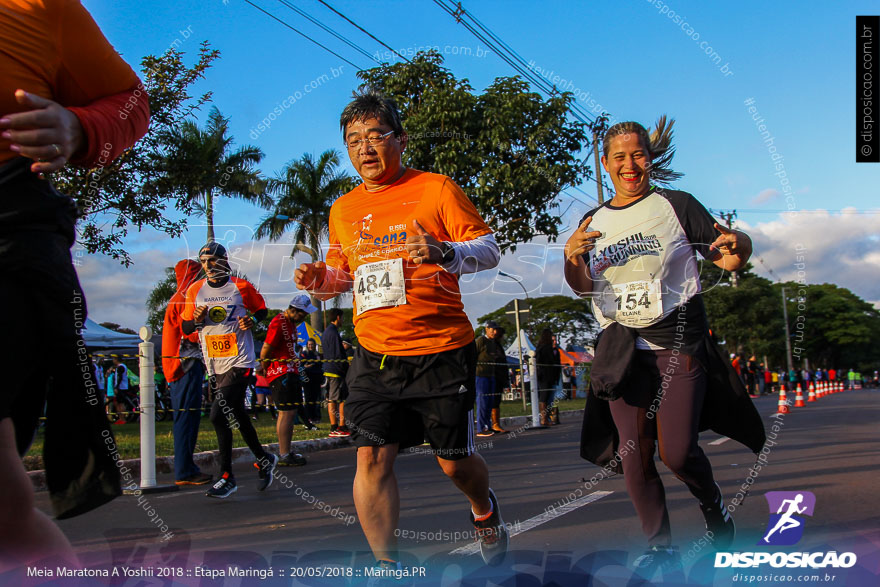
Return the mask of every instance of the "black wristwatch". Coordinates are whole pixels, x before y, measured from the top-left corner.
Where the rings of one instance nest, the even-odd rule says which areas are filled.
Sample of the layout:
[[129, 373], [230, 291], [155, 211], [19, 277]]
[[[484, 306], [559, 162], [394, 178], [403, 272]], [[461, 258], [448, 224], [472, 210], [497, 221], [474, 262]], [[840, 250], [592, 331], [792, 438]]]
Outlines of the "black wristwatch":
[[441, 254], [442, 252], [441, 262], [445, 264], [451, 261], [455, 258], [455, 250], [451, 243], [445, 241], [441, 243]]

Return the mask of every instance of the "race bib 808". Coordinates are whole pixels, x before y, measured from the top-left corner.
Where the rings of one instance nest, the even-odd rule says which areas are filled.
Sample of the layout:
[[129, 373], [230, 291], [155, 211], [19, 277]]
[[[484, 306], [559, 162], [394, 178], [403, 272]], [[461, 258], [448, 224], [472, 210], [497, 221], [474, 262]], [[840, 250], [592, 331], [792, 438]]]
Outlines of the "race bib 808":
[[205, 339], [208, 356], [211, 358], [234, 357], [238, 355], [237, 340], [235, 332], [218, 335], [206, 335]]

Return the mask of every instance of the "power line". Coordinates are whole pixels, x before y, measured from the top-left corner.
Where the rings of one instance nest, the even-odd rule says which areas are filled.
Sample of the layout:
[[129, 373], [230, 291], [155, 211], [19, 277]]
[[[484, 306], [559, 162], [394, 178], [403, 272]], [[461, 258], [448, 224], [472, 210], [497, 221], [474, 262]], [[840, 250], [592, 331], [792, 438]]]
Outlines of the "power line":
[[385, 65], [364, 49], [353, 42], [349, 40], [307, 13], [293, 5], [286, 0], [280, 0], [278, 1], [293, 11], [302, 16], [317, 26], [321, 28], [357, 51], [368, 58], [380, 65]]
[[334, 8], [329, 4], [323, 0], [319, 0], [319, 2], [354, 26], [374, 40], [397, 55], [401, 58], [410, 63], [411, 61], [370, 33], [362, 27]]
[[[536, 77], [523, 58], [497, 35], [480, 22], [474, 15], [469, 12], [458, 2], [454, 9], [447, 5], [441, 0], [433, 0], [436, 4], [442, 8], [475, 36], [486, 44], [492, 49], [505, 61], [526, 79], [531, 82], [546, 94], [553, 96], [562, 94], [556, 87], [540, 77]], [[569, 110], [573, 117], [584, 124], [591, 125], [594, 121], [590, 115], [579, 106], [576, 101], [572, 101]], [[466, 19], [470, 19], [483, 33], [477, 31]], [[491, 39], [486, 38], [487, 34]]]
[[[535, 74], [524, 58], [477, 18], [463, 7], [460, 1], [455, 4], [443, 2], [443, 0], [434, 0], [434, 2], [449, 14], [460, 24], [473, 34], [477, 39], [483, 42], [527, 81], [532, 83], [537, 89], [552, 97], [563, 94], [556, 87]], [[592, 145], [596, 148], [597, 136], [604, 128], [604, 124], [607, 119], [604, 112], [600, 117], [593, 119], [590, 114], [583, 110], [576, 100], [570, 100], [568, 107], [568, 114], [577, 121], [582, 123], [594, 131]], [[604, 186], [610, 193], [614, 193], [613, 189], [604, 182], [601, 176], [601, 170], [597, 168], [594, 177], [599, 195], [597, 202], [601, 203], [602, 196], [600, 186]], [[469, 24], [468, 19], [475, 25]]]
[[281, 19], [270, 13], [254, 3], [250, 0], [245, 0], [246, 3], [252, 6], [286, 27], [300, 35], [321, 48], [354, 67], [359, 71], [363, 71], [364, 68], [362, 68], [305, 34]]
[[820, 214], [837, 213], [843, 215], [859, 215], [880, 214], [880, 210], [866, 210], [844, 209], [801, 209], [797, 210], [781, 209], [738, 209], [738, 213], [794, 213], [792, 214], [809, 213]]
[[[756, 256], [757, 260], [761, 263], [772, 277], [778, 282], [782, 282], [781, 278], [776, 274], [768, 264], [764, 261], [762, 257], [755, 255], [752, 256]], [[754, 247], [753, 252], [754, 254]]]

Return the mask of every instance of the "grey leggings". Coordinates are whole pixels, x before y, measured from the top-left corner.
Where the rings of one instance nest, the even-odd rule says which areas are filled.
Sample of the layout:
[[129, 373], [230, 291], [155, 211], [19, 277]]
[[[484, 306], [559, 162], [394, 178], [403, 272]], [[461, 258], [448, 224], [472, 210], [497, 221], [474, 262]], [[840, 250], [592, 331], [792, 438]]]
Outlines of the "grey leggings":
[[671, 540], [664, 488], [654, 462], [655, 443], [659, 444], [661, 460], [690, 491], [701, 502], [709, 503], [714, 499], [716, 492], [711, 465], [697, 442], [700, 415], [706, 390], [706, 375], [701, 365], [693, 357], [668, 350], [650, 351], [637, 350], [632, 378], [623, 397], [610, 402], [611, 414], [620, 437], [620, 447], [632, 440], [636, 448], [621, 456], [627, 490], [638, 514], [649, 545], [668, 546]]

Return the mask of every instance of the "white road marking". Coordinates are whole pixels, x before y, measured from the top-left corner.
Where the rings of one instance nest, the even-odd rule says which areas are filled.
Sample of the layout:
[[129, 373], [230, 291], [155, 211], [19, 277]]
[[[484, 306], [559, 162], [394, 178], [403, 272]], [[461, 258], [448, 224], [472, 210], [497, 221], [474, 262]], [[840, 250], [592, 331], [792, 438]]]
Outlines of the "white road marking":
[[[558, 508], [543, 513], [528, 519], [522, 522], [518, 522], [508, 526], [511, 538], [526, 531], [534, 528], [588, 504], [596, 501], [612, 494], [614, 491], [596, 491]], [[455, 555], [472, 555], [479, 552], [479, 542], [474, 542], [465, 546], [457, 548], [449, 553]]]
[[727, 437], [723, 437], [718, 439], [717, 439], [709, 443], [709, 445], [715, 446], [720, 445], [731, 439]]
[[310, 475], [315, 475], [327, 472], [344, 468], [350, 467], [350, 465], [343, 465], [341, 466], [332, 467], [313, 471], [303, 474], [303, 476]]

